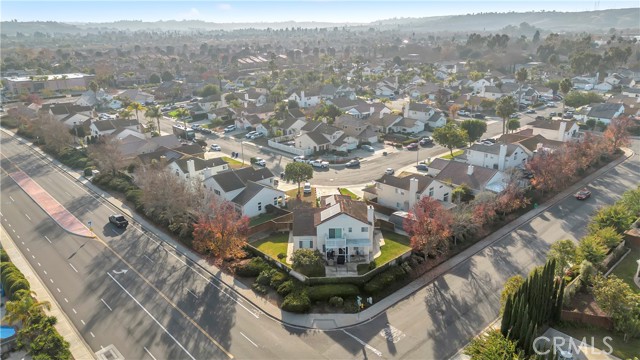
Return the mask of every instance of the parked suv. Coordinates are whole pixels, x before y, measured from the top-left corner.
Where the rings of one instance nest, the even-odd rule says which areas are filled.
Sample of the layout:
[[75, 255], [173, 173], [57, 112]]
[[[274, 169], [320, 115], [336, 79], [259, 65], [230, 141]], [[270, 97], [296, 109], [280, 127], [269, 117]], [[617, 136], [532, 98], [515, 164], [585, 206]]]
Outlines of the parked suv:
[[116, 214], [109, 216], [109, 222], [115, 225], [116, 227], [125, 229], [128, 225], [128, 221], [123, 215], [119, 214]]
[[224, 128], [224, 132], [231, 132], [236, 130], [236, 126], [234, 125], [229, 125]]
[[480, 113], [474, 113], [472, 116], [473, 118], [478, 119], [485, 119], [485, 115]]

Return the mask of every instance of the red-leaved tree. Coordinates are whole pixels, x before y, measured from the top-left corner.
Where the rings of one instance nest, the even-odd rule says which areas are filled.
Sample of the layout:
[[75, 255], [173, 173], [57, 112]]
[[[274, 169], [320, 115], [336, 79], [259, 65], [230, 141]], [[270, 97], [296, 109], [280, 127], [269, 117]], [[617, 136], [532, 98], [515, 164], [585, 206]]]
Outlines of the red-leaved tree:
[[452, 236], [452, 214], [447, 210], [436, 200], [430, 197], [423, 197], [410, 211], [410, 217], [405, 219], [404, 223], [404, 227], [411, 237], [411, 245], [414, 250], [423, 252], [428, 255], [436, 256], [447, 252], [449, 248], [450, 237]]
[[533, 173], [534, 177], [531, 181], [532, 186], [543, 193], [556, 191], [564, 189], [569, 184], [570, 184], [576, 175], [578, 167], [578, 163], [569, 147], [564, 146], [554, 151], [542, 151], [537, 154], [528, 162], [526, 166], [529, 171]]
[[237, 256], [242, 253], [242, 248], [246, 243], [249, 219], [238, 212], [231, 202], [212, 199], [208, 208], [207, 208], [198, 215], [198, 222], [194, 224], [193, 239], [194, 248], [201, 253], [213, 258], [220, 259], [232, 258]]
[[609, 145], [609, 149], [610, 153], [615, 152], [619, 147], [628, 145], [629, 141], [629, 129], [633, 124], [633, 120], [626, 116], [622, 116], [611, 120], [611, 123], [607, 127], [604, 133], [604, 136], [607, 141]]

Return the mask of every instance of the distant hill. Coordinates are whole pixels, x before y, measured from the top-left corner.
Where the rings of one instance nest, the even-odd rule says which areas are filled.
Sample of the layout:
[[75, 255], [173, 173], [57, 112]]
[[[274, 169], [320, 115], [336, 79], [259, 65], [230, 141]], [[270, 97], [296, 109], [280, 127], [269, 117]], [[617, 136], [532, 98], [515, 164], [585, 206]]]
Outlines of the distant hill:
[[187, 31], [228, 30], [252, 28], [258, 29], [313, 28], [351, 27], [357, 29], [376, 28], [381, 30], [400, 29], [421, 33], [432, 32], [454, 32], [497, 31], [511, 25], [517, 26], [524, 22], [544, 30], [558, 32], [604, 32], [611, 28], [622, 29], [634, 29], [640, 32], [640, 8], [629, 8], [579, 12], [568, 12], [484, 13], [464, 15], [415, 18], [387, 19], [365, 24], [317, 22], [304, 22], [224, 23], [214, 23], [195, 20], [147, 22], [126, 20], [108, 23], [70, 23], [48, 22], [0, 22], [0, 32], [12, 36], [17, 33], [30, 34], [37, 32], [53, 34], [58, 33], [74, 34], [116, 30], [133, 31], [142, 30]]

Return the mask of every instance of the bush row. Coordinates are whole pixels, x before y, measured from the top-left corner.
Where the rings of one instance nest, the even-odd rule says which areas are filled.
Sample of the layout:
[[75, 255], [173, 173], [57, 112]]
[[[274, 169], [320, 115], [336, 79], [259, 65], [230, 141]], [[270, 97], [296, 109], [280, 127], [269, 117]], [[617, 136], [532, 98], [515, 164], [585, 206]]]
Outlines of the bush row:
[[364, 285], [364, 290], [368, 293], [373, 295], [378, 294], [388, 288], [397, 281], [402, 280], [406, 277], [408, 273], [406, 269], [407, 267], [410, 271], [410, 267], [407, 263], [403, 263], [403, 265], [399, 266], [392, 266], [387, 270], [377, 275], [371, 280]]
[[13, 263], [8, 260], [8, 256], [4, 253], [3, 257], [6, 257], [8, 261], [0, 262], [0, 277], [2, 284], [3, 288], [8, 299], [13, 300], [17, 300], [18, 298], [17, 294], [19, 290], [23, 290], [30, 291], [30, 285], [29, 283], [21, 272]]

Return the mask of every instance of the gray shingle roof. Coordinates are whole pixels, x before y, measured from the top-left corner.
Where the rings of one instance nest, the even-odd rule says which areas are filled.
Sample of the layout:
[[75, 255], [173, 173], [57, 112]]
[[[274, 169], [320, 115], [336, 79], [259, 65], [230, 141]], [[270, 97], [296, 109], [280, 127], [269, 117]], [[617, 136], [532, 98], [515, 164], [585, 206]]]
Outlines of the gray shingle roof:
[[274, 177], [274, 175], [269, 169], [265, 168], [256, 169], [252, 167], [246, 167], [236, 170], [232, 169], [214, 174], [213, 178], [225, 192], [236, 190], [245, 187], [247, 182], [252, 181], [258, 181]]
[[235, 203], [243, 206], [259, 193], [265, 186], [251, 181], [248, 181], [245, 188], [231, 201]]
[[470, 165], [463, 163], [454, 161], [450, 161], [440, 172], [435, 178], [437, 180], [443, 182], [450, 182], [455, 185], [467, 184], [472, 189], [482, 191], [487, 184], [498, 172], [497, 170], [482, 167], [478, 166], [474, 166], [472, 175], [468, 175], [467, 172]]
[[588, 117], [612, 119], [614, 117], [615, 113], [619, 111], [623, 104], [609, 103], [604, 103], [600, 104], [593, 105], [591, 109], [587, 115]]
[[392, 175], [384, 174], [380, 179], [376, 180], [376, 182], [388, 185], [394, 187], [406, 190], [408, 191], [410, 188], [410, 183], [412, 178], [418, 179], [418, 186], [417, 191], [422, 192], [433, 180], [433, 178], [427, 176], [421, 175], [414, 175], [403, 177], [397, 177]]

